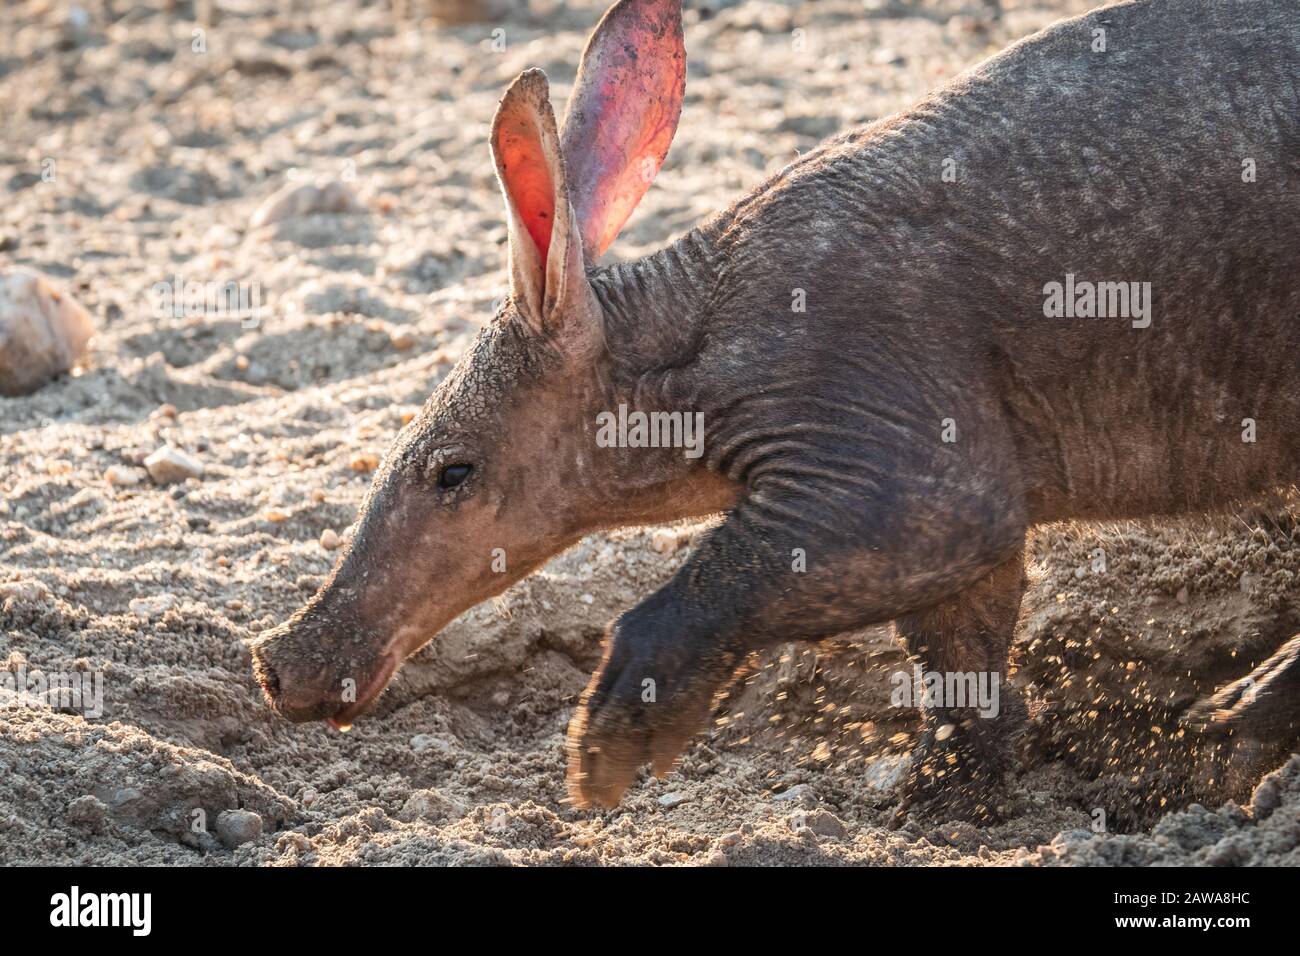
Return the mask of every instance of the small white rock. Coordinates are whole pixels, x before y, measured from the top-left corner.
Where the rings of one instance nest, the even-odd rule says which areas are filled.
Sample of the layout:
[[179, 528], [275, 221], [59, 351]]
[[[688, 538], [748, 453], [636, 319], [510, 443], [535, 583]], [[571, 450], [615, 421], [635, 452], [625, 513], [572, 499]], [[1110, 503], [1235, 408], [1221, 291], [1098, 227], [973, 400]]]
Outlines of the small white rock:
[[362, 213], [366, 210], [349, 187], [336, 181], [317, 184], [287, 185], [266, 199], [251, 217], [250, 226], [254, 229], [286, 220], [316, 214], [343, 213]]
[[222, 844], [231, 849], [258, 840], [263, 832], [263, 819], [256, 813], [245, 810], [229, 810], [221, 812], [217, 820], [217, 834]]
[[104, 480], [111, 486], [129, 487], [140, 484], [147, 476], [146, 472], [141, 469], [123, 465], [112, 465], [104, 472]]
[[144, 465], [152, 479], [158, 484], [163, 485], [185, 481], [190, 478], [202, 478], [205, 469], [203, 463], [197, 459], [169, 445], [164, 445], [145, 459]]
[[815, 793], [810, 785], [805, 783], [795, 785], [780, 793], [776, 794], [771, 798], [775, 802], [789, 802], [807, 805], [815, 804], [817, 800]]
[[862, 774], [862, 781], [868, 787], [879, 792], [888, 792], [895, 788], [902, 780], [910, 766], [910, 759], [904, 755], [882, 755], [865, 767]]
[[663, 808], [670, 809], [690, 801], [691, 797], [685, 793], [677, 792], [670, 792], [662, 795], [657, 799], [658, 804]]
[[428, 734], [419, 734], [410, 739], [410, 747], [416, 752], [432, 751], [440, 756], [449, 757], [454, 756], [455, 751], [447, 741], [436, 736]]
[[31, 272], [17, 271], [0, 277], [0, 394], [13, 396], [31, 393], [55, 376], [70, 369], [81, 356], [94, 331], [89, 314], [75, 300], [51, 286], [44, 277]]
[[390, 343], [395, 350], [402, 351], [408, 350], [417, 343], [417, 335], [415, 329], [409, 325], [402, 325], [392, 329], [389, 335]]
[[322, 531], [319, 539], [319, 543], [322, 548], [329, 551], [337, 549], [341, 545], [341, 540], [338, 534], [331, 528], [327, 528]]
[[677, 530], [660, 528], [653, 532], [651, 539], [651, 546], [656, 552], [667, 555], [675, 553], [680, 549], [683, 542]]
[[128, 605], [130, 612], [138, 617], [149, 620], [160, 618], [177, 604], [176, 598], [169, 594], [159, 595], [132, 599]]

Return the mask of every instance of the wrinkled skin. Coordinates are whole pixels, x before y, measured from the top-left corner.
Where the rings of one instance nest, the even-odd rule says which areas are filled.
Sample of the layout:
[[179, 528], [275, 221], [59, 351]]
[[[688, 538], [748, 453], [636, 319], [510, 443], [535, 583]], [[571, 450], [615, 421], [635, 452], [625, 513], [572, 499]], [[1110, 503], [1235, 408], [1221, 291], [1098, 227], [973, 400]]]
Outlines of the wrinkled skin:
[[[367, 501], [356, 540], [318, 596], [255, 650], [257, 671], [274, 705], [290, 718], [349, 720], [371, 703], [391, 668], [455, 616], [599, 526], [661, 522], [722, 510], [727, 515], [666, 586], [618, 619], [569, 729], [570, 792], [578, 804], [614, 805], [645, 763], [667, 771], [743, 658], [768, 646], [892, 620], [927, 670], [1002, 673], [1024, 585], [1021, 558], [1027, 531], [1038, 522], [1156, 515], [1221, 508], [1300, 475], [1300, 188], [1300, 7], [1291, 0], [1142, 0], [1062, 23], [982, 65], [908, 112], [832, 139], [669, 248], [638, 262], [592, 269], [629, 188], [619, 161], [659, 163], [659, 142], [625, 114], [644, 108], [663, 118], [675, 68], [670, 3], [622, 0], [593, 37], [568, 114], [633, 132], [606, 156], [570, 160], [582, 137], [560, 139], [540, 73], [524, 73], [503, 98], [492, 140], [510, 223], [511, 302], [396, 443]], [[999, 816], [1017, 705], [993, 718], [940, 709], [928, 715], [903, 805], [986, 822]], [[625, 403], [632, 409], [702, 412], [707, 432], [703, 456], [689, 460], [680, 449], [597, 448], [595, 416]], [[1151, 320], [1045, 318], [1044, 287], [1070, 273], [1083, 280], [1152, 283]], [[475, 466], [462, 488], [439, 491], [437, 469], [457, 458]], [[339, 701], [338, 684], [350, 676], [362, 690], [356, 702]], [[629, 61], [600, 50], [607, 41], [641, 52]], [[1093, 52], [1094, 30], [1105, 27], [1112, 52]], [[1240, 176], [1247, 155], [1262, 173], [1249, 185]], [[506, 551], [508, 571], [491, 571], [494, 548]], [[617, 69], [651, 70], [645, 83]], [[940, 178], [951, 157], [957, 181]]]
[[[567, 359], [525, 329], [509, 305], [447, 378], [418, 417], [405, 428], [376, 476], [354, 538], [321, 591], [287, 622], [267, 634], [254, 650], [254, 667], [276, 710], [293, 721], [328, 719], [345, 726], [375, 699], [398, 664], [465, 609], [499, 592], [596, 528], [639, 523], [666, 509], [702, 516], [727, 507], [735, 493], [728, 483], [700, 468], [695, 475], [660, 474], [652, 467], [640, 469], [640, 488], [634, 481], [614, 494], [613, 481], [596, 470], [601, 458], [620, 453], [593, 446], [595, 410], [607, 404], [596, 387], [585, 392], [566, 376]], [[437, 476], [446, 465], [473, 462], [474, 472], [454, 489], [439, 489]], [[543, 467], [543, 462], [571, 462], [569, 469]]]

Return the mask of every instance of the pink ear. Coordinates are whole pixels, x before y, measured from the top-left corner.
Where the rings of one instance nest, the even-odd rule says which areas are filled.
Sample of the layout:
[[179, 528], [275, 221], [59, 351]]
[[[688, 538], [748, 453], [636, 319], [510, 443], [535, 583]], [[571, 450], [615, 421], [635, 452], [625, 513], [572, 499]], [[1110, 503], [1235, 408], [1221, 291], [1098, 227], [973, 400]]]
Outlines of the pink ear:
[[679, 119], [685, 87], [685, 57], [680, 0], [620, 0], [605, 15], [586, 47], [562, 126], [561, 145], [569, 188], [583, 239], [583, 249], [589, 264], [607, 249], [646, 191], [668, 152]]
[[579, 315], [574, 303], [580, 303], [586, 287], [582, 252], [576, 218], [570, 202], [554, 114], [550, 106], [548, 83], [542, 70], [529, 70], [519, 75], [507, 90], [498, 107], [491, 134], [491, 151], [505, 198], [509, 233], [509, 263], [512, 294], [523, 318], [540, 331], [556, 331]]
[[556, 190], [551, 171], [551, 158], [554, 148], [554, 129], [547, 129], [550, 111], [544, 74], [539, 71], [528, 71], [517, 80], [501, 103], [493, 125], [491, 145], [503, 189], [516, 214], [531, 237], [539, 253], [541, 270], [545, 269], [554, 224]]

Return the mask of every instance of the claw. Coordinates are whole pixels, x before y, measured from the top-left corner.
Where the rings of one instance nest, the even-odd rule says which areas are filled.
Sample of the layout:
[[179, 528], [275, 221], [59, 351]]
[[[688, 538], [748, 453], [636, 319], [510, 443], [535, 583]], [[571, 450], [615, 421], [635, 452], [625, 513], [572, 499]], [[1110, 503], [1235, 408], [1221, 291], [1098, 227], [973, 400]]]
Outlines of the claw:
[[[567, 787], [574, 805], [615, 807], [644, 765], [651, 764], [654, 774], [661, 778], [671, 772], [690, 739], [707, 725], [715, 694], [735, 671], [737, 655], [706, 644], [678, 641], [661, 643], [650, 629], [637, 637], [625, 629], [626, 620], [612, 630], [603, 662], [584, 692], [569, 727], [566, 744], [568, 755]], [[660, 697], [643, 697], [643, 678], [652, 674]]]
[[1300, 724], [1300, 706], [1295, 692], [1300, 688], [1300, 637], [1296, 637], [1285, 644], [1268, 659], [1246, 676], [1218, 690], [1214, 694], [1195, 703], [1180, 717], [1180, 723], [1189, 728], [1213, 736], [1223, 736], [1238, 733], [1264, 738]]

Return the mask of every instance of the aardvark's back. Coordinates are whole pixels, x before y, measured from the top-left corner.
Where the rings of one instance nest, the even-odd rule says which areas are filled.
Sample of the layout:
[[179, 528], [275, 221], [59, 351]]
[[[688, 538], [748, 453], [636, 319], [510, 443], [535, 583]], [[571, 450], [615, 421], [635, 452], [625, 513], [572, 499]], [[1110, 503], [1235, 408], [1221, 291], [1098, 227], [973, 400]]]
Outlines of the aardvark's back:
[[[1292, 0], [1149, 0], [1108, 7], [1052, 27], [983, 64], [910, 111], [831, 141], [735, 207], [729, 232], [738, 249], [727, 256], [731, 298], [750, 304], [716, 314], [731, 340], [762, 342], [762, 351], [823, 381], [842, 356], [855, 364], [858, 380], [914, 378], [915, 394], [866, 395], [924, 421], [1010, 410], [1035, 518], [1139, 514], [1213, 505], [1295, 477], [1300, 449], [1300, 320], [1300, 5]], [[790, 286], [805, 287], [810, 298], [804, 335], [790, 336], [790, 317], [763, 304], [790, 300]], [[1243, 419], [1258, 426], [1243, 454]]]

